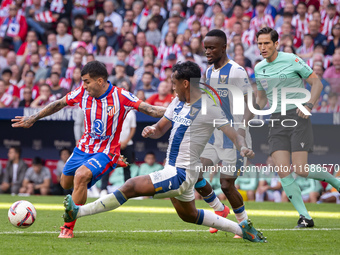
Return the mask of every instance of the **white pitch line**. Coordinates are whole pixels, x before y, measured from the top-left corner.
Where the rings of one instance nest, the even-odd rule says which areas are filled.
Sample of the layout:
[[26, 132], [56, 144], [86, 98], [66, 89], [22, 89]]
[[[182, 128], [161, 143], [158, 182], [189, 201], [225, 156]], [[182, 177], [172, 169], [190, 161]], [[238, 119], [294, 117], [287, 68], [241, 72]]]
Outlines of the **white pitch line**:
[[[208, 230], [200, 230], [189, 229], [185, 230], [136, 230], [126, 231], [104, 230], [82, 231], [75, 231], [73, 232], [77, 234], [86, 233], [84, 234], [91, 233], [159, 233], [180, 232], [208, 232]], [[266, 232], [288, 231], [339, 231], [340, 229], [340, 228], [306, 228], [300, 229], [295, 228], [291, 229], [258, 229], [258, 230]], [[28, 233], [29, 234], [57, 234], [60, 232], [54, 231], [38, 231], [28, 232], [22, 231], [6, 231], [4, 232], [0, 232], [0, 235], [7, 234], [24, 234]]]

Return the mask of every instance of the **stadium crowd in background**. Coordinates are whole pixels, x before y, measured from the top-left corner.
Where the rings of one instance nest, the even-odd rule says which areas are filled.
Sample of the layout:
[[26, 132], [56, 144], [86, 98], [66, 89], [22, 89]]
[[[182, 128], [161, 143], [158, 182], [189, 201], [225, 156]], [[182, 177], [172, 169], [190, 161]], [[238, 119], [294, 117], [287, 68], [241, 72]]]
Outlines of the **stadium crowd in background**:
[[[95, 59], [105, 63], [110, 74], [109, 80], [115, 85], [126, 89], [137, 95], [142, 99], [155, 104], [168, 104], [172, 94], [170, 79], [171, 67], [178, 61], [191, 60], [199, 64], [203, 74], [208, 66], [201, 40], [210, 29], [217, 28], [226, 32], [228, 39], [228, 56], [245, 68], [252, 79], [254, 66], [262, 58], [256, 44], [255, 33], [263, 27], [268, 26], [277, 29], [280, 35], [279, 50], [295, 53], [308, 63], [322, 80], [324, 90], [313, 112], [340, 112], [340, 86], [337, 79], [340, 75], [340, 25], [339, 21], [340, 1], [336, 0], [307, 1], [301, 0], [195, 0], [182, 1], [178, 0], [158, 1], [154, 0], [134, 1], [130, 0], [80, 1], [64, 0], [5, 0], [1, 2], [0, 17], [0, 66], [1, 70], [0, 91], [0, 107], [40, 107], [63, 96], [69, 91], [81, 86], [80, 71], [84, 64]], [[306, 88], [311, 89], [307, 83]]]

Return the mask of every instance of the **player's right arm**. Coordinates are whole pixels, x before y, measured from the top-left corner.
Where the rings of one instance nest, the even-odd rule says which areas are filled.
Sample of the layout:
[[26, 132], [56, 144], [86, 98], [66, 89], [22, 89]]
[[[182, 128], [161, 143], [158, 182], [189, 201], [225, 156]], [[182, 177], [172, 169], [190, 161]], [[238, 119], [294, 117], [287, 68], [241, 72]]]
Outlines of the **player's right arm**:
[[172, 126], [172, 122], [165, 117], [162, 117], [157, 123], [151, 126], [148, 126], [144, 128], [142, 132], [142, 136], [145, 138], [148, 138], [157, 139], [163, 136]]
[[15, 116], [15, 119], [12, 119], [12, 123], [13, 121], [12, 127], [17, 128], [17, 127], [30, 128], [34, 123], [40, 119], [53, 114], [57, 112], [66, 106], [67, 106], [66, 97], [66, 96], [49, 104], [37, 113], [27, 117], [23, 116]]

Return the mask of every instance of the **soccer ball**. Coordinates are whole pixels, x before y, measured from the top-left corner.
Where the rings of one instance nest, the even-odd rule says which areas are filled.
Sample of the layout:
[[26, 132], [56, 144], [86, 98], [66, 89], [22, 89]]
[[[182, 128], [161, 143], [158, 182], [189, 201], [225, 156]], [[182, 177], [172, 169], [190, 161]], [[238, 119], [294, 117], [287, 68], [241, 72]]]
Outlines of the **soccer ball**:
[[11, 224], [16, 227], [21, 228], [26, 228], [30, 226], [35, 222], [36, 216], [37, 215], [36, 210], [33, 205], [29, 202], [24, 200], [21, 200], [14, 203], [13, 204], [9, 209], [8, 214], [8, 218]]

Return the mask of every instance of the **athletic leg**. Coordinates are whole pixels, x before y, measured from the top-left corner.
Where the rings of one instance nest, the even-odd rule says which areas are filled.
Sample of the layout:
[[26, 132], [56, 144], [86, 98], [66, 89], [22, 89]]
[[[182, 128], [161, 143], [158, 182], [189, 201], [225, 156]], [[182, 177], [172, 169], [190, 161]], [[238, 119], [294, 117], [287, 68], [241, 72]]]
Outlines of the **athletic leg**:
[[[206, 210], [196, 209], [194, 200], [187, 202], [181, 201], [175, 198], [170, 198], [180, 218], [184, 221], [189, 223], [193, 223], [210, 227], [216, 228], [220, 230], [233, 233], [253, 242], [266, 242], [266, 240], [261, 233], [257, 231], [246, 221], [239, 225], [237, 223], [227, 219], [223, 217], [220, 217], [210, 211]], [[250, 236], [248, 235], [250, 230], [246, 232], [244, 229], [250, 227], [252, 232]]]
[[314, 165], [309, 165], [307, 164], [308, 156], [308, 152], [306, 151], [295, 151], [297, 152], [292, 152], [292, 164], [296, 166], [295, 170], [296, 174], [297, 174], [304, 177], [313, 179], [326, 182], [330, 184], [336, 189], [340, 192], [340, 180], [335, 177], [331, 174], [325, 169], [320, 166]]
[[[281, 183], [284, 190], [287, 196], [292, 203], [299, 214], [301, 220], [301, 215], [308, 220], [313, 221], [307, 210], [302, 198], [300, 189], [294, 178], [290, 172], [290, 152], [288, 151], [279, 150], [272, 153], [272, 157], [274, 161], [274, 163], [279, 169], [278, 173], [281, 179]], [[314, 224], [309, 225], [315, 225]]]

